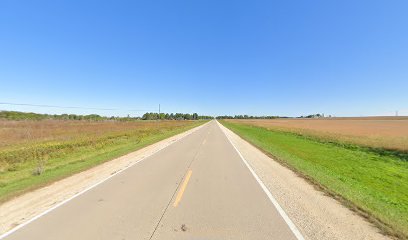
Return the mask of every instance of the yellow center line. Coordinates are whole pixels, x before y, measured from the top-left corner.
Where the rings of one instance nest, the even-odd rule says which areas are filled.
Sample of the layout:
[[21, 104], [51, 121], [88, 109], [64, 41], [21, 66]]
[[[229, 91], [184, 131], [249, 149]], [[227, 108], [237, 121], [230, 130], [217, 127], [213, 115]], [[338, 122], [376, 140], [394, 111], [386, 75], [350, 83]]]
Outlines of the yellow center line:
[[192, 174], [192, 170], [189, 170], [186, 176], [178, 193], [174, 202], [173, 206], [176, 207], [178, 206], [179, 202], [180, 202], [187, 185]]

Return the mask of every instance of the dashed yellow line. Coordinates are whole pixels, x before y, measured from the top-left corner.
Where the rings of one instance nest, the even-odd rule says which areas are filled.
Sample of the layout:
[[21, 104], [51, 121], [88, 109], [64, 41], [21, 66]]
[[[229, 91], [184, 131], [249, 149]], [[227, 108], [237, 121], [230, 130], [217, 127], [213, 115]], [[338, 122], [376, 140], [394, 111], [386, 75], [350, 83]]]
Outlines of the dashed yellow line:
[[192, 170], [189, 170], [185, 178], [179, 191], [173, 204], [174, 207], [177, 207], [179, 203], [180, 202], [184, 192], [186, 188], [190, 178], [192, 174]]

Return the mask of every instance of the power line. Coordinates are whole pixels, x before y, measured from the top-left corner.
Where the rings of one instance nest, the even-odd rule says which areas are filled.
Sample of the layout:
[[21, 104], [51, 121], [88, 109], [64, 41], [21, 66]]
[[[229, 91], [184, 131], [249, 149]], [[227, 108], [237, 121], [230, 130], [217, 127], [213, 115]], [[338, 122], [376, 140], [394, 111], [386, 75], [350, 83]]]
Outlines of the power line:
[[49, 105], [35, 104], [21, 103], [1, 102], [0, 101], [0, 105], [22, 106], [29, 106], [38, 107], [51, 108], [70, 109], [80, 109], [93, 110], [112, 111], [131, 111], [135, 112], [150, 111], [155, 111], [152, 109], [129, 109], [109, 108], [97, 108], [85, 107], [71, 106], [67, 106]]

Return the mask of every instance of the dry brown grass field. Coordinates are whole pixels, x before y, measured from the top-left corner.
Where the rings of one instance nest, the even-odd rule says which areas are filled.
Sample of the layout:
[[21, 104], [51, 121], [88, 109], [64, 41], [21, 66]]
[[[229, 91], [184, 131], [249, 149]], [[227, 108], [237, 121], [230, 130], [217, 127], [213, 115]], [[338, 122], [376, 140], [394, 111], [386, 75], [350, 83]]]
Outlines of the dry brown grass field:
[[138, 131], [146, 131], [154, 129], [162, 129], [175, 128], [185, 126], [191, 123], [190, 121], [143, 121], [129, 122], [107, 121], [81, 121], [69, 120], [65, 121], [61, 120], [50, 120], [34, 121], [30, 120], [24, 121], [20, 121], [0, 120], [0, 149], [33, 143], [36, 143], [52, 141], [63, 141], [61, 142], [85, 138], [96, 138], [108, 135], [118, 135]]
[[232, 120], [227, 121], [243, 123], [275, 130], [292, 132], [298, 134], [307, 135], [330, 140], [336, 140], [376, 148], [381, 148], [408, 152], [408, 117], [364, 117], [356, 118], [335, 118], [313, 119], [290, 119]]

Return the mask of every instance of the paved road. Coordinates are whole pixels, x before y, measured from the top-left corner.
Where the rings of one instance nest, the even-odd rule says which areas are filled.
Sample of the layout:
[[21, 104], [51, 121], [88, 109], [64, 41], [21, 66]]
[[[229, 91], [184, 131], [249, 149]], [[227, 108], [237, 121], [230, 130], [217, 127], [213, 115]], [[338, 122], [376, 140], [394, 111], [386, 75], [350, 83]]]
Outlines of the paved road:
[[5, 239], [39, 239], [43, 240], [84, 239], [189, 239], [201, 240], [212, 239], [297, 239], [246, 166], [217, 123], [213, 121], [204, 127], [103, 183], [32, 222], [10, 235]]

